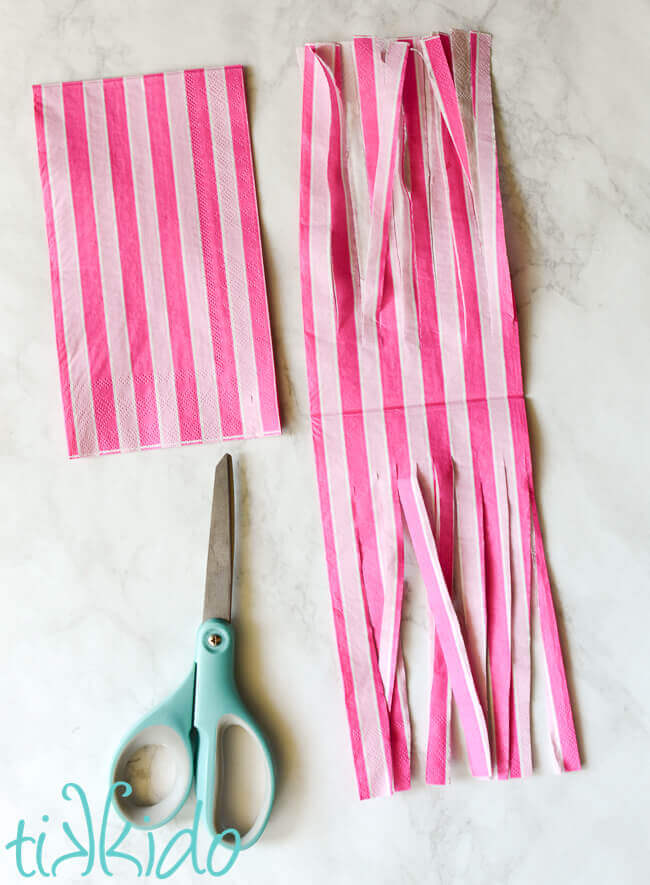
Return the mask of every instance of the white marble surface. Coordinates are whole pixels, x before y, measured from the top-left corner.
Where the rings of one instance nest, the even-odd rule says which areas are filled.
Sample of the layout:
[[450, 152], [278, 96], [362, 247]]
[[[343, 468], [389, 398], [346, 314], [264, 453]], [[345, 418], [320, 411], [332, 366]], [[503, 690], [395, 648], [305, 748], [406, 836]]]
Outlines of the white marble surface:
[[[274, 815], [262, 843], [238, 861], [228, 878], [235, 883], [556, 883], [646, 883], [650, 774], [648, 662], [649, 309], [650, 106], [648, 102], [650, 11], [646, 0], [429, 2], [310, 3], [306, 0], [112, 0], [0, 0], [0, 489], [0, 698], [0, 865], [2, 881], [19, 881], [5, 844], [14, 836], [19, 817], [38, 832], [42, 813], [51, 814], [45, 851], [61, 852], [60, 820], [77, 818], [59, 796], [65, 781], [79, 782], [99, 814], [111, 755], [125, 727], [170, 690], [188, 667], [201, 601], [211, 471], [223, 447], [211, 446], [75, 461], [66, 460], [50, 303], [48, 267], [30, 95], [33, 82], [240, 62], [246, 65], [285, 434], [281, 438], [230, 446], [240, 458], [244, 489], [238, 590], [241, 676], [245, 692], [271, 735], [279, 757], [280, 788]], [[467, 778], [461, 761], [452, 787], [426, 788], [416, 760], [414, 787], [408, 794], [361, 804], [356, 799], [331, 621], [308, 425], [297, 259], [297, 174], [299, 89], [294, 47], [303, 41], [347, 38], [357, 33], [418, 34], [453, 26], [480, 26], [493, 32], [508, 240], [520, 313], [536, 472], [550, 558], [565, 634], [570, 641], [570, 671], [586, 768], [581, 774], [557, 777], [545, 772], [543, 702], [536, 702], [538, 774], [524, 783], [478, 783]], [[422, 753], [426, 722], [424, 594], [409, 560], [407, 643], [417, 755]], [[72, 863], [60, 870], [61, 881], [105, 881], [98, 868], [86, 880]], [[171, 881], [197, 881], [185, 867]]]

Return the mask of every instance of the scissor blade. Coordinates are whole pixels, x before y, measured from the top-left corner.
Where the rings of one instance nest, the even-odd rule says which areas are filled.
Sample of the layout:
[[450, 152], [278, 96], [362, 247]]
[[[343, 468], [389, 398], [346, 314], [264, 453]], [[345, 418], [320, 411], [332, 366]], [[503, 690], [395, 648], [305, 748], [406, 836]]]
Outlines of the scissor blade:
[[215, 472], [211, 520], [205, 587], [203, 619], [218, 618], [230, 622], [232, 593], [234, 536], [233, 479], [231, 456], [227, 453], [217, 465]]

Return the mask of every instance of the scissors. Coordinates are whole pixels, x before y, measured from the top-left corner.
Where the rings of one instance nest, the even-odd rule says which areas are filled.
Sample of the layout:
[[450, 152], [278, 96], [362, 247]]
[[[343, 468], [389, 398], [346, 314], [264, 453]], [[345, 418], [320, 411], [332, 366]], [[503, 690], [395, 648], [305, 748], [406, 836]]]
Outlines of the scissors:
[[[154, 829], [170, 821], [182, 809], [194, 781], [197, 801], [202, 803], [202, 817], [213, 838], [219, 835], [221, 788], [224, 778], [223, 733], [232, 726], [241, 726], [252, 738], [261, 754], [264, 771], [264, 797], [256, 818], [247, 832], [240, 835], [240, 849], [248, 848], [258, 840], [266, 826], [274, 799], [275, 785], [273, 762], [267, 743], [256, 722], [243, 705], [236, 686], [234, 670], [234, 632], [231, 623], [231, 609], [235, 529], [234, 522], [232, 458], [226, 454], [216, 467], [205, 588], [203, 619], [197, 633], [194, 663], [189, 675], [176, 692], [146, 716], [127, 734], [114, 758], [111, 776], [112, 785], [126, 781], [132, 790], [113, 788], [113, 802], [119, 816], [139, 829]], [[147, 793], [147, 778], [157, 768], [158, 780], [167, 781]]]

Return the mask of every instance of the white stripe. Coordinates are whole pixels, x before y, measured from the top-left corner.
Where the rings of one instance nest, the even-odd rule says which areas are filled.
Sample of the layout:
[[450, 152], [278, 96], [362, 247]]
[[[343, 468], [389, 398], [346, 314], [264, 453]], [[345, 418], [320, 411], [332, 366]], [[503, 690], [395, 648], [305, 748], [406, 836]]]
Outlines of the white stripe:
[[184, 73], [165, 74], [165, 87], [181, 243], [185, 276], [187, 305], [196, 381], [202, 440], [222, 440], [218, 395], [205, 275], [202, 271], [203, 265], [203, 254], [193, 161], [190, 126], [187, 106]]
[[[433, 467], [428, 437], [428, 430], [423, 383], [414, 289], [413, 285], [410, 243], [410, 218], [407, 198], [401, 178], [399, 140], [392, 184], [392, 210], [387, 233], [389, 240], [389, 260], [393, 269], [395, 287], [397, 330], [397, 339], [401, 369], [402, 399], [406, 406], [405, 415], [407, 442], [410, 463], [418, 465], [426, 481], [429, 496], [433, 487]], [[399, 640], [399, 625], [396, 631], [394, 604], [392, 608], [384, 607], [381, 645], [383, 649], [390, 649], [391, 643]], [[373, 55], [377, 88], [381, 87], [382, 65], [378, 60], [379, 52], [375, 41]], [[392, 151], [393, 129], [390, 133], [390, 144], [380, 143], [379, 150], [388, 153]], [[379, 120], [382, 120], [382, 103], [376, 96], [376, 105]], [[431, 513], [439, 520], [439, 513], [431, 505]], [[450, 705], [450, 693], [448, 689], [447, 704]], [[368, 325], [363, 331], [368, 338]], [[386, 138], [388, 133], [381, 133]]]
[[[382, 587], [367, 588], [383, 594], [382, 619], [378, 640], [378, 662], [388, 706], [391, 701], [394, 679], [393, 662], [400, 629], [395, 630], [397, 595], [397, 578], [399, 571], [398, 529], [391, 477], [391, 469], [386, 430], [377, 331], [374, 315], [365, 332], [358, 334], [362, 328], [361, 296], [359, 274], [359, 255], [353, 222], [355, 211], [350, 208], [348, 220], [351, 259], [354, 265], [353, 277], [361, 396], [373, 515], [373, 524]], [[353, 109], [359, 108], [358, 78], [354, 45], [349, 43], [343, 46], [344, 89], [348, 111], [343, 117], [349, 131], [355, 129], [359, 135], [352, 141], [360, 148], [363, 143], [361, 123]], [[364, 155], [356, 155], [355, 166], [362, 167], [366, 188], [364, 192], [353, 194], [347, 179], [346, 195], [349, 207], [353, 206], [353, 196], [362, 200], [357, 215], [370, 218], [370, 202]], [[345, 151], [343, 151], [342, 166], [346, 167]], [[377, 54], [373, 45], [373, 57]]]
[[[484, 246], [488, 288], [482, 301], [489, 310], [496, 313], [496, 321], [488, 321], [492, 340], [484, 341], [484, 350], [490, 349], [495, 361], [491, 368], [490, 383], [493, 387], [495, 402], [490, 404], [491, 426], [495, 412], [499, 413], [496, 421], [502, 428], [502, 446], [507, 470], [513, 478], [515, 493], [508, 496], [515, 527], [508, 535], [508, 574], [510, 574], [510, 542], [515, 541], [515, 566], [509, 609], [516, 605], [515, 641], [524, 638], [524, 652], [530, 657], [530, 614], [525, 586], [525, 569], [518, 492], [518, 476], [508, 394], [500, 294], [498, 280], [496, 203], [497, 199], [496, 180], [496, 148], [491, 107], [483, 109], [477, 95], [476, 108], [477, 121], [476, 129], [481, 200], [480, 208], [483, 231], [481, 239]], [[519, 754], [523, 770], [530, 763], [530, 743], [522, 744], [523, 734], [529, 734], [530, 722], [524, 722], [525, 733], [521, 728], [519, 684], [513, 667], [513, 678]], [[486, 48], [485, 35], [479, 35], [477, 42], [477, 58], [483, 51], [488, 53], [487, 74], [489, 78], [489, 40]], [[477, 93], [480, 85], [481, 70], [486, 67], [479, 65], [477, 73]], [[530, 688], [524, 688], [526, 708], [529, 706]], [[518, 614], [523, 595], [525, 609], [522, 617]], [[485, 121], [480, 111], [487, 111]], [[481, 326], [483, 330], [485, 319], [481, 316]], [[512, 602], [512, 594], [516, 594], [516, 603]], [[526, 631], [522, 637], [521, 627]], [[527, 680], [530, 687], [530, 676]]]
[[[545, 651], [542, 632], [541, 617], [538, 616], [534, 625], [539, 636], [544, 652], [541, 657], [546, 695], [546, 705], [549, 722], [549, 730], [553, 764], [556, 771], [560, 772], [564, 770], [564, 758], [562, 749], [556, 710], [554, 701], [547, 657]], [[531, 526], [532, 571], [531, 576], [531, 604], [534, 612], [539, 615], [539, 600], [537, 556], [534, 520]], [[530, 495], [534, 494], [531, 488]]]
[[410, 478], [411, 493], [413, 501], [417, 510], [423, 537], [427, 548], [428, 556], [435, 574], [440, 598], [444, 607], [447, 620], [452, 633], [459, 663], [461, 667], [469, 698], [472, 704], [478, 730], [480, 734], [486, 759], [490, 760], [490, 750], [484, 716], [478, 697], [474, 690], [474, 683], [468, 659], [465, 653], [465, 645], [441, 568], [431, 529], [417, 483], [417, 478], [412, 474]]
[[124, 81], [125, 99], [130, 151], [146, 305], [161, 446], [171, 446], [180, 445], [180, 426], [177, 406], [170, 332], [167, 311], [155, 190], [145, 95], [144, 80], [140, 77], [126, 77]]
[[[443, 184], [446, 178], [441, 137], [442, 118], [433, 101], [429, 78], [422, 65], [418, 63], [419, 86], [426, 103], [426, 112], [423, 116], [427, 123], [428, 153], [430, 160], [430, 207], [433, 242], [434, 271], [436, 276], [436, 303], [442, 360], [443, 382], [447, 407], [448, 427], [452, 456], [458, 468], [454, 494], [457, 502], [468, 502], [457, 506], [458, 546], [457, 592], [462, 604], [470, 658], [477, 682], [477, 690], [482, 704], [487, 709], [486, 627], [487, 615], [484, 594], [484, 582], [480, 528], [477, 511], [476, 479], [474, 470], [464, 372], [461, 331], [456, 288], [448, 195]], [[446, 273], [451, 284], [451, 290], [447, 296], [440, 285], [440, 266], [443, 261], [448, 265]]]
[[220, 220], [230, 317], [238, 381], [238, 393], [240, 401], [244, 437], [262, 434], [262, 422], [255, 359], [252, 327], [247, 286], [246, 267], [229, 109], [224, 69], [207, 69], [205, 73]]
[[[374, 184], [371, 199], [372, 203], [367, 257], [362, 288], [362, 339], [377, 321], [377, 311], [382, 292], [382, 282], [379, 278], [385, 231], [386, 213], [391, 200], [393, 181], [390, 171], [396, 118], [401, 109], [401, 75], [407, 52], [406, 44], [391, 43], [384, 62], [381, 57], [382, 49], [377, 45], [379, 41], [373, 41], [373, 60], [375, 75], [376, 106], [378, 126], [378, 145]], [[401, 55], [401, 65], [398, 76], [389, 67], [389, 59], [392, 54]], [[389, 94], [384, 102], [384, 88]]]

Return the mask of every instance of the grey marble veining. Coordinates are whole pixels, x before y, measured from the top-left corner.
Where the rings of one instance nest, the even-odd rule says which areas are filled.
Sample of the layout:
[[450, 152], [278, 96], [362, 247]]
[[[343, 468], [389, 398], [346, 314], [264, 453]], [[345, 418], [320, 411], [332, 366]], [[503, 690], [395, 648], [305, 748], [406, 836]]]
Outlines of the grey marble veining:
[[[649, 75], [650, 11], [646, 0], [430, 2], [350, 2], [177, 0], [0, 0], [0, 303], [0, 464], [3, 505], [0, 516], [0, 675], [4, 714], [1, 734], [0, 874], [3, 881], [19, 881], [5, 845], [22, 817], [37, 833], [47, 811], [52, 831], [73, 814], [59, 793], [69, 779], [83, 785], [100, 815], [112, 753], [126, 728], [181, 679], [191, 662], [195, 626], [200, 616], [213, 467], [224, 447], [208, 446], [67, 462], [51, 315], [48, 267], [30, 94], [34, 82], [236, 63], [245, 63], [284, 429], [283, 437], [229, 446], [240, 459], [242, 500], [236, 601], [242, 686], [277, 748], [281, 784], [275, 811], [264, 840], [237, 862], [229, 881], [245, 883], [507, 883], [643, 883], [648, 877], [650, 694], [648, 690], [649, 452], [650, 105], [645, 95]], [[355, 34], [417, 35], [454, 26], [481, 27], [492, 32], [505, 219], [521, 329], [537, 485], [568, 661], [586, 770], [559, 778], [548, 773], [542, 693], [535, 691], [535, 749], [540, 772], [524, 783], [479, 783], [468, 778], [463, 760], [454, 765], [455, 782], [446, 789], [424, 787], [422, 758], [426, 733], [427, 653], [424, 593], [410, 556], [405, 630], [415, 742], [415, 787], [407, 794], [361, 804], [356, 798], [329, 605], [308, 420], [297, 253], [299, 84], [294, 48], [305, 41], [349, 38]], [[81, 881], [70, 864], [59, 880]], [[171, 881], [197, 881], [186, 868]], [[106, 881], [97, 870], [84, 881]], [[189, 807], [177, 825], [191, 822]]]

